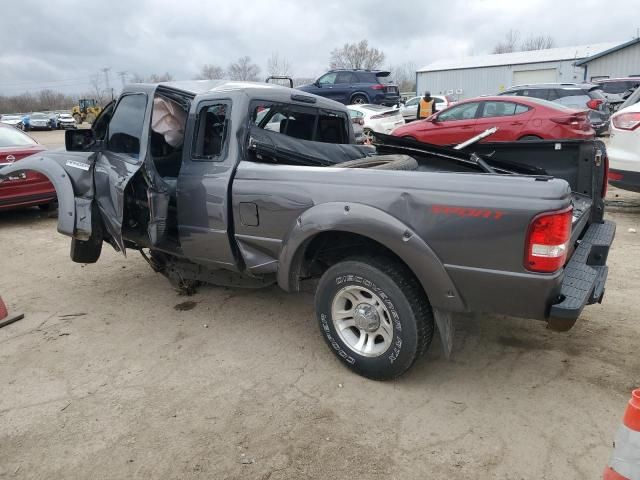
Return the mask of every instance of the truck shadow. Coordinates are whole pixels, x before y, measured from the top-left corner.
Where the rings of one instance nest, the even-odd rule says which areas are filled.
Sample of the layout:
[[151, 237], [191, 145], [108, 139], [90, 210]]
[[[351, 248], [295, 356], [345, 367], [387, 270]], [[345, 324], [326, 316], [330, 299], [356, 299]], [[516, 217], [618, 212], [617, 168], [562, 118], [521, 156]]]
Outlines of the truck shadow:
[[50, 211], [45, 211], [41, 210], [37, 207], [31, 207], [12, 210], [0, 211], [0, 227], [15, 227], [22, 226], [38, 222], [50, 222], [57, 219], [58, 216], [57, 209]]

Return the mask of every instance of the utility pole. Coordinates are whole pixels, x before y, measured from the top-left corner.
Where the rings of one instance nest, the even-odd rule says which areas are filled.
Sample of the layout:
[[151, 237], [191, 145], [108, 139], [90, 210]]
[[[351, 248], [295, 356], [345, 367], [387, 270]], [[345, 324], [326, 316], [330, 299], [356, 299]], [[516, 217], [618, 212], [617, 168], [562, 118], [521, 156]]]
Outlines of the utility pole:
[[121, 81], [122, 85], [122, 88], [124, 88], [128, 72], [126, 71], [120, 71], [122, 72], [117, 72], [117, 75], [120, 76]]
[[111, 99], [113, 100], [113, 91], [110, 86], [109, 76], [109, 72], [111, 69], [110, 67], [106, 67], [101, 69], [101, 70], [104, 74], [105, 78], [105, 83], [107, 92], [111, 95]]

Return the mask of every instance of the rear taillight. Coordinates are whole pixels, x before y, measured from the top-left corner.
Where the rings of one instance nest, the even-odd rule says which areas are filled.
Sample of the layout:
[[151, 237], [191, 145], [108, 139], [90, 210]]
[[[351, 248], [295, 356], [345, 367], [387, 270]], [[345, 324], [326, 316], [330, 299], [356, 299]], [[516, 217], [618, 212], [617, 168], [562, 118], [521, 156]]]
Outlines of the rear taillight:
[[608, 180], [617, 181], [622, 181], [624, 177], [623, 174], [615, 172], [609, 172], [608, 176]]
[[586, 115], [582, 114], [572, 114], [558, 117], [554, 117], [549, 120], [559, 124], [574, 126], [580, 126], [584, 124], [587, 119]]
[[640, 112], [629, 112], [627, 113], [623, 113], [613, 116], [612, 121], [614, 127], [623, 130], [634, 130], [640, 126]]
[[597, 110], [599, 106], [603, 103], [603, 100], [599, 99], [590, 99], [586, 104], [587, 107], [594, 110]]
[[604, 167], [603, 184], [601, 194], [601, 198], [605, 198], [607, 193], [608, 187], [609, 175], [609, 163], [608, 156], [604, 155]]
[[372, 87], [372, 89], [377, 90], [384, 90], [385, 88], [385, 86], [381, 84], [374, 84]]
[[535, 217], [530, 225], [526, 241], [525, 260], [524, 266], [528, 270], [543, 273], [551, 273], [557, 271], [563, 266], [566, 260], [571, 231], [572, 217], [572, 208], [563, 211], [544, 213]]

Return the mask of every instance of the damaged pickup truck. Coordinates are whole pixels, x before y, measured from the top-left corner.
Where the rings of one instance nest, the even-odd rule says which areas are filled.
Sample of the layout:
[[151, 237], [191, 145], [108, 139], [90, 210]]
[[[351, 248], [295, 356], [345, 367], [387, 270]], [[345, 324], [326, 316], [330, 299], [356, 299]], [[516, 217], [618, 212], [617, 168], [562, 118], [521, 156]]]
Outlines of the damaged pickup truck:
[[128, 86], [116, 101], [106, 107], [91, 129], [66, 131], [66, 151], [40, 153], [0, 169], [0, 179], [22, 170], [34, 170], [47, 176], [55, 186], [59, 202], [58, 232], [71, 237], [71, 259], [85, 264], [98, 261], [104, 241], [123, 254], [128, 249], [140, 251], [151, 267], [182, 289], [192, 289], [199, 282], [236, 287], [263, 287], [276, 283], [285, 291], [299, 291], [302, 281], [316, 279], [315, 307], [320, 330], [330, 349], [349, 369], [372, 379], [388, 379], [403, 374], [429, 346], [437, 325], [447, 354], [452, 347], [451, 313], [479, 311], [543, 320], [556, 330], [570, 329], [586, 305], [602, 301], [607, 273], [606, 258], [615, 233], [615, 224], [603, 220], [607, 165], [605, 146], [599, 141], [484, 143], [457, 150], [381, 135], [376, 146], [356, 146], [347, 109], [342, 104], [292, 89], [265, 84], [205, 81]]

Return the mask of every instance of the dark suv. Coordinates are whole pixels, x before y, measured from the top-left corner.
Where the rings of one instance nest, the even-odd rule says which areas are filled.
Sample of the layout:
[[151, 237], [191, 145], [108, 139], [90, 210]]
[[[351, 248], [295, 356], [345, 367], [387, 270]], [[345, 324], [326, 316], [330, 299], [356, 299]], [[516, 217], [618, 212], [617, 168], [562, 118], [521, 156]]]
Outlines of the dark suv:
[[297, 87], [301, 90], [340, 102], [344, 104], [371, 104], [394, 105], [399, 103], [400, 99], [398, 86], [386, 81], [390, 75], [389, 71], [364, 70], [356, 69], [341, 69], [330, 71], [318, 78], [314, 83]]
[[589, 110], [589, 118], [594, 129], [598, 136], [608, 130], [609, 119], [611, 111], [609, 102], [602, 92], [600, 86], [592, 84], [558, 83], [519, 85], [509, 88], [498, 95], [524, 96], [532, 97], [550, 101], [561, 104], [567, 107], [579, 110]]

